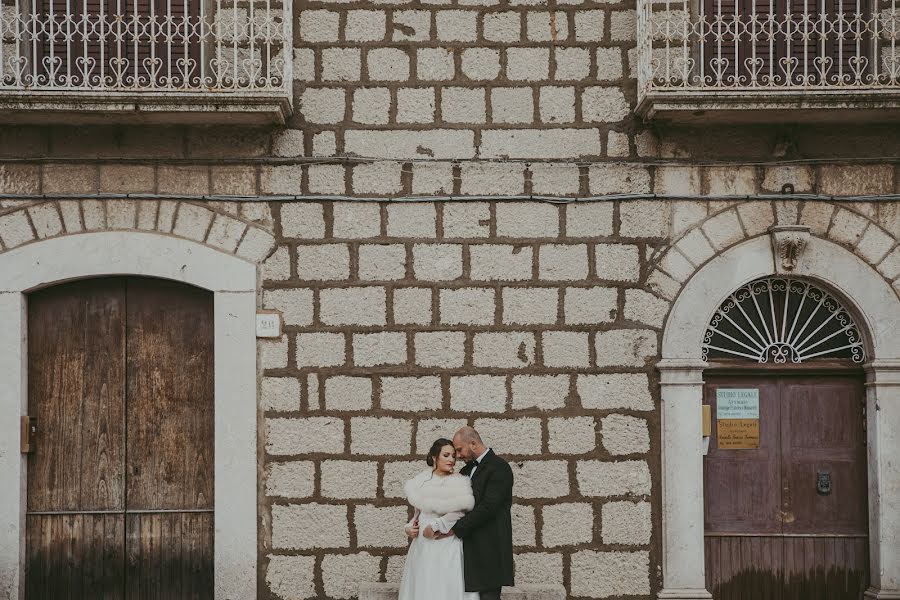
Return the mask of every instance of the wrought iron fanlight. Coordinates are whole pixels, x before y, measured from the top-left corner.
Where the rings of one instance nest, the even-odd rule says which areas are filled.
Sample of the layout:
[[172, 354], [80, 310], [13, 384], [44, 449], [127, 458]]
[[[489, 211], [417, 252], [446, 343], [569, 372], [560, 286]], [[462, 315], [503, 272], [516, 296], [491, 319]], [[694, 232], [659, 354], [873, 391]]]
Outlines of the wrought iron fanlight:
[[800, 363], [816, 358], [844, 358], [858, 364], [865, 361], [865, 352], [860, 333], [849, 312], [835, 297], [807, 281], [787, 278], [764, 278], [747, 284], [733, 293], [721, 304], [707, 327], [702, 346], [702, 358], [746, 358], [762, 363]]

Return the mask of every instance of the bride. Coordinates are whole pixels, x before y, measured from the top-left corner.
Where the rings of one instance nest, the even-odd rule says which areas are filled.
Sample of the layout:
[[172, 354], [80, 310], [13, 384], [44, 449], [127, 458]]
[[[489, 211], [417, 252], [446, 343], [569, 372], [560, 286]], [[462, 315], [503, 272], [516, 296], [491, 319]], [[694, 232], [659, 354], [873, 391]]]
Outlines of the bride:
[[453, 473], [456, 460], [454, 446], [450, 440], [441, 438], [433, 443], [426, 460], [429, 468], [406, 482], [404, 488], [408, 501], [416, 509], [413, 518], [406, 526], [405, 531], [409, 537], [414, 538], [409, 548], [404, 568], [398, 600], [479, 600], [479, 594], [465, 592], [463, 573], [463, 541], [454, 535], [440, 539], [430, 539], [424, 536], [427, 531], [447, 533], [462, 515], [474, 507], [474, 499], [469, 477]]

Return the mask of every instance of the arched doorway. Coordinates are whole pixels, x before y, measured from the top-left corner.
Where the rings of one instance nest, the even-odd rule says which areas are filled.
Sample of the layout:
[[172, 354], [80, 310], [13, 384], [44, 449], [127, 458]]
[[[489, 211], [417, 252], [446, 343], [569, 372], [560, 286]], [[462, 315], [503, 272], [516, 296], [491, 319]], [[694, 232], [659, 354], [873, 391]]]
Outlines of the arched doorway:
[[865, 348], [853, 316], [838, 298], [808, 280], [767, 276], [736, 289], [715, 311], [704, 337], [702, 357], [709, 365], [705, 371], [704, 406], [709, 408], [710, 428], [703, 464], [706, 587], [717, 600], [803, 600], [808, 599], [859, 600], [868, 585], [868, 521], [864, 375]]
[[25, 566], [25, 600], [120, 598], [213, 598], [214, 446], [213, 293], [181, 283], [143, 277], [109, 277], [64, 283], [28, 295], [28, 413], [34, 428], [27, 460]]
[[[730, 295], [744, 285], [764, 277], [784, 275], [782, 260], [774, 255], [772, 237], [759, 235], [725, 250], [698, 269], [679, 291], [665, 323], [659, 364], [661, 397], [662, 527], [662, 565], [663, 585], [657, 597], [668, 600], [707, 600], [713, 597], [707, 588], [705, 547], [702, 413], [708, 364], [703, 358], [704, 337], [713, 314]], [[827, 240], [812, 236], [789, 273], [835, 293], [850, 307], [866, 343], [864, 360], [866, 408], [866, 468], [868, 484], [868, 551], [869, 559], [867, 599], [900, 599], [900, 520], [896, 516], [900, 501], [900, 438], [900, 357], [900, 299], [895, 289], [874, 269], [845, 248]]]

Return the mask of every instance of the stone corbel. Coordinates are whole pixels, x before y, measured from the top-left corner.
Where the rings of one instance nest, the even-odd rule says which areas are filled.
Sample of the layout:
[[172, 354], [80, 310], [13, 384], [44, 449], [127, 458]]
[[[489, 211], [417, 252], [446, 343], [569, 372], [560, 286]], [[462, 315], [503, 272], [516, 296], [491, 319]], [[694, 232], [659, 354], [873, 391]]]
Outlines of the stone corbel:
[[775, 272], [782, 275], [793, 274], [800, 272], [801, 260], [804, 252], [808, 245], [810, 236], [810, 228], [806, 226], [788, 225], [784, 226], [774, 226], [769, 228], [772, 243]]

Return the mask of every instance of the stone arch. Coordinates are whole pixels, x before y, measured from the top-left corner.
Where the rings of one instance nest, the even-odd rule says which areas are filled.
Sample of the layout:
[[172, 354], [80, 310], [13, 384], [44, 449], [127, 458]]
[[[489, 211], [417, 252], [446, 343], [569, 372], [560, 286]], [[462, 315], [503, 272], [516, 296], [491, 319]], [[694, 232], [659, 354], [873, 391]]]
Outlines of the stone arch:
[[[659, 598], [704, 599], [712, 598], [705, 588], [703, 526], [703, 485], [700, 419], [705, 364], [701, 359], [700, 341], [712, 314], [729, 293], [756, 278], [775, 274], [775, 262], [769, 236], [758, 235], [736, 242], [703, 263], [680, 283], [664, 328], [660, 363], [662, 411], [663, 588]], [[867, 365], [867, 413], [871, 585], [867, 598], [900, 598], [900, 523], [893, 508], [900, 505], [900, 465], [893, 457], [900, 456], [900, 437], [893, 434], [900, 426], [900, 338], [897, 334], [900, 302], [895, 289], [879, 269], [885, 259], [870, 262], [833, 240], [813, 236], [798, 266], [797, 274], [822, 283], [839, 293], [855, 307], [864, 336], [870, 340], [870, 361]], [[868, 221], [858, 238], [872, 225]], [[824, 231], [827, 237], [833, 226]]]
[[0, 254], [0, 343], [0, 408], [5, 416], [0, 422], [0, 526], [0, 597], [19, 599], [23, 580], [25, 500], [25, 457], [19, 453], [19, 417], [27, 410], [27, 292], [68, 280], [109, 275], [139, 275], [175, 280], [214, 292], [214, 470], [215, 526], [214, 549], [215, 596], [223, 598], [246, 598], [255, 597], [257, 562], [257, 508], [255, 483], [257, 475], [256, 352], [255, 327], [257, 263], [200, 242], [153, 231], [91, 231], [25, 242]]
[[796, 201], [760, 200], [709, 203], [716, 208], [705, 215], [698, 211], [691, 215], [690, 208], [685, 208], [681, 217], [676, 214], [675, 225], [677, 232], [670, 244], [652, 259], [647, 281], [649, 289], [670, 301], [674, 300], [694, 273], [721, 253], [754, 237], [762, 235], [773, 225], [804, 225], [810, 227], [811, 236], [830, 241], [852, 252], [866, 264], [878, 271], [886, 280], [895, 283], [895, 288], [900, 288], [900, 250], [897, 246], [900, 229], [892, 232], [874, 216], [876, 207], [869, 203], [844, 204], [818, 201]]
[[240, 215], [235, 203], [201, 204], [174, 199], [114, 199], [108, 200], [82, 199], [78, 200], [51, 200], [35, 202], [15, 202], [5, 212], [0, 208], [0, 253], [43, 240], [95, 231], [138, 231], [153, 232], [195, 242], [224, 253], [235, 255], [247, 261], [258, 263], [271, 253], [275, 246], [275, 240], [270, 227]]

